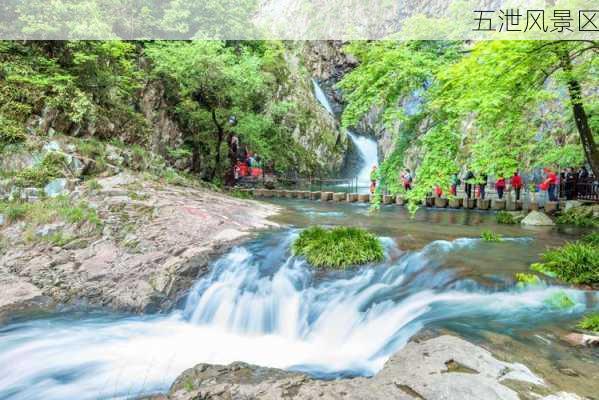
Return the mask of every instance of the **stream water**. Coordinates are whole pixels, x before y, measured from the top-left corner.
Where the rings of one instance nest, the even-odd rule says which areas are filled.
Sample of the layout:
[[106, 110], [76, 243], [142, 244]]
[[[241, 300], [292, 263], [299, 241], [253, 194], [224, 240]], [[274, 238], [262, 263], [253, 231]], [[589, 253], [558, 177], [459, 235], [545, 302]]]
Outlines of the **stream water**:
[[[523, 361], [553, 384], [588, 397], [599, 392], [597, 380], [590, 379], [599, 375], [599, 354], [589, 349], [573, 349], [562, 344], [558, 338], [586, 311], [598, 308], [599, 294], [560, 287], [550, 282], [542, 286], [524, 289], [515, 286], [512, 273], [525, 270], [546, 246], [558, 244], [581, 233], [549, 229], [527, 230], [517, 227], [495, 225], [488, 214], [462, 211], [456, 212], [423, 210], [412, 220], [401, 208], [383, 208], [380, 214], [369, 216], [365, 205], [331, 204], [298, 200], [280, 201], [287, 208], [277, 219], [291, 227], [263, 234], [246, 244], [235, 248], [213, 264], [210, 274], [198, 280], [189, 293], [185, 306], [166, 315], [136, 316], [102, 312], [63, 313], [14, 322], [0, 328], [0, 399], [93, 399], [126, 398], [166, 390], [179, 373], [200, 362], [224, 364], [239, 360], [262, 365], [297, 370], [324, 378], [375, 374], [389, 357], [422, 329], [452, 332], [518, 361]], [[303, 260], [290, 255], [290, 244], [301, 228], [316, 223], [329, 225], [348, 224], [367, 227], [383, 239], [386, 255], [385, 262], [343, 272], [317, 273]], [[568, 310], [553, 307], [547, 299], [563, 291], [577, 304]], [[486, 243], [478, 239], [481, 229], [493, 229], [510, 238], [501, 243]], [[578, 372], [579, 376], [559, 372], [564, 368]]]

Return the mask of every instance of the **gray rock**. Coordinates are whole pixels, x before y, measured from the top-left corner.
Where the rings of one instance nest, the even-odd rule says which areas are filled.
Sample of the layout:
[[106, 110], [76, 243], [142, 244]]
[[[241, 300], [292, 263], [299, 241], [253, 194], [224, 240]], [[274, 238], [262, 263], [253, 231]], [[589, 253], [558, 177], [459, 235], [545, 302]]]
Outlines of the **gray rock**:
[[52, 197], [56, 197], [66, 192], [67, 190], [68, 183], [67, 179], [63, 178], [59, 178], [51, 181], [44, 187], [44, 191], [47, 196]]
[[537, 211], [531, 211], [521, 222], [521, 224], [531, 226], [551, 226], [555, 225], [553, 221], [545, 214], [541, 212]]
[[60, 223], [53, 223], [55, 224], [50, 224], [44, 225], [40, 227], [36, 230], [36, 235], [41, 237], [45, 237], [51, 235], [60, 231], [64, 228], [64, 224]]
[[565, 202], [565, 206], [564, 211], [567, 212], [572, 209], [575, 208], [581, 207], [583, 203], [579, 201], [575, 200], [569, 200]]
[[[547, 389], [542, 379], [536, 376], [524, 365], [500, 361], [486, 350], [456, 337], [445, 335], [419, 343], [413, 342], [409, 343], [389, 360], [378, 374], [371, 378], [359, 378], [323, 381], [298, 373], [256, 366], [238, 362], [226, 366], [202, 364], [188, 370], [179, 376], [164, 399], [189, 400], [198, 398], [221, 399], [276, 399], [291, 398], [299, 400], [318, 399], [328, 400], [339, 399], [358, 400], [417, 399], [468, 400], [518, 400], [520, 394], [503, 383], [517, 381], [525, 384], [527, 395], [536, 390], [546, 393]], [[579, 400], [577, 396], [561, 392], [547, 400]]]
[[20, 198], [23, 200], [27, 201], [31, 201], [31, 199], [35, 199], [39, 198], [39, 191], [37, 188], [31, 187], [27, 187], [29, 188], [23, 188], [20, 192]]
[[55, 151], [60, 151], [61, 149], [61, 148], [60, 144], [56, 141], [51, 141], [49, 142], [43, 146], [43, 150], [46, 152]]
[[5, 218], [4, 214], [0, 214], [0, 227], [4, 226], [4, 225], [6, 222], [6, 216]]

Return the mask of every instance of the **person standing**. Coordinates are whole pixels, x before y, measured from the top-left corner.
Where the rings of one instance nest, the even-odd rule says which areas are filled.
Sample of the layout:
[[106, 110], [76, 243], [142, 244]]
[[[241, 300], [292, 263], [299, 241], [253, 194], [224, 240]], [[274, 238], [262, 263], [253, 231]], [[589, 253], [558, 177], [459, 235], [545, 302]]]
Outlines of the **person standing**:
[[571, 167], [567, 167], [564, 177], [564, 193], [567, 200], [572, 200], [575, 198], [577, 175]]
[[412, 178], [410, 169], [406, 169], [402, 175], [402, 179], [404, 190], [408, 191], [412, 189], [412, 182], [413, 178]]
[[485, 198], [485, 191], [488, 179], [488, 177], [486, 174], [482, 174], [481, 177], [481, 183], [479, 183], [479, 195], [482, 200], [486, 199]]
[[521, 190], [523, 185], [522, 179], [517, 169], [511, 179], [511, 185], [515, 192], [516, 197], [516, 201], [519, 201], [520, 199]]
[[551, 170], [549, 168], [545, 168], [544, 171], [546, 175], [546, 180], [544, 181], [544, 185], [547, 189], [548, 196], [549, 200], [553, 202], [557, 201], [557, 197], [555, 193], [557, 182], [557, 177], [555, 173]]
[[460, 183], [460, 181], [457, 174], [453, 174], [451, 180], [451, 186], [450, 190], [452, 195], [455, 196], [457, 195], [457, 188]]
[[464, 188], [467, 198], [470, 199], [472, 194], [472, 185], [471, 180], [475, 178], [475, 177], [471, 170], [469, 168], [464, 176]]
[[500, 175], [498, 179], [496, 181], [495, 186], [499, 200], [503, 198], [504, 191], [506, 187], [506, 182], [504, 177]]
[[370, 193], [373, 194], [375, 193], [378, 177], [378, 173], [377, 166], [375, 165], [373, 165], [371, 170], [370, 177], [371, 184], [370, 187]]

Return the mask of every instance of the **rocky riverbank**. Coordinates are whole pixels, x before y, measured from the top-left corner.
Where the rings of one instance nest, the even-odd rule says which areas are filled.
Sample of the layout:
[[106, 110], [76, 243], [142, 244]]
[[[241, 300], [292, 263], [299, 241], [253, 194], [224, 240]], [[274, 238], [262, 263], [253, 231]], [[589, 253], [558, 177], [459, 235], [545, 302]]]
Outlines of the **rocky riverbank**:
[[238, 362], [226, 366], [218, 365], [200, 364], [182, 373], [172, 386], [168, 394], [145, 397], [146, 400], [181, 400], [204, 399], [216, 400], [247, 399], [290, 399], [305, 400], [309, 399], [404, 400], [422, 399], [431, 400], [507, 400], [530, 399], [559, 400], [581, 400], [582, 398], [574, 394], [556, 391], [522, 364], [504, 362], [497, 359], [487, 350], [454, 336], [445, 335], [422, 341], [416, 340], [409, 343], [389, 360], [381, 371], [372, 378], [358, 378], [327, 381], [314, 379], [304, 374], [256, 366]]
[[[58, 305], [81, 305], [136, 312], [154, 312], [172, 307], [198, 277], [205, 273], [211, 260], [258, 229], [277, 226], [266, 219], [277, 212], [276, 207], [249, 200], [242, 200], [202, 188], [173, 185], [144, 178], [141, 174], [123, 173], [78, 186], [67, 197], [68, 205], [82, 204], [96, 216], [95, 226], [90, 227], [89, 217], [77, 222], [62, 218], [49, 218], [44, 223], [20, 220], [0, 226], [0, 320], [21, 311], [52, 308]], [[43, 213], [44, 199], [38, 201], [37, 213]], [[74, 207], [68, 211], [73, 215], [82, 209]]]

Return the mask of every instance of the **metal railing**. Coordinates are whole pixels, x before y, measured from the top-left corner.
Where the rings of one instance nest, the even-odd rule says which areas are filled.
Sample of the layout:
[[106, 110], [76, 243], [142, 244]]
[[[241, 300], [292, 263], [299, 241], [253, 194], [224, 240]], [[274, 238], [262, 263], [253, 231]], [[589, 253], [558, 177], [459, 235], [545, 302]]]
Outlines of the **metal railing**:
[[356, 192], [359, 188], [357, 178], [341, 178], [337, 179], [331, 178], [318, 178], [314, 177], [308, 178], [291, 178], [279, 177], [277, 180], [277, 187], [284, 189], [302, 190], [311, 191], [329, 191], [351, 193]]
[[560, 197], [570, 200], [579, 200], [595, 202], [599, 202], [599, 181], [593, 181], [591, 178], [583, 181], [568, 181], [560, 183]]

